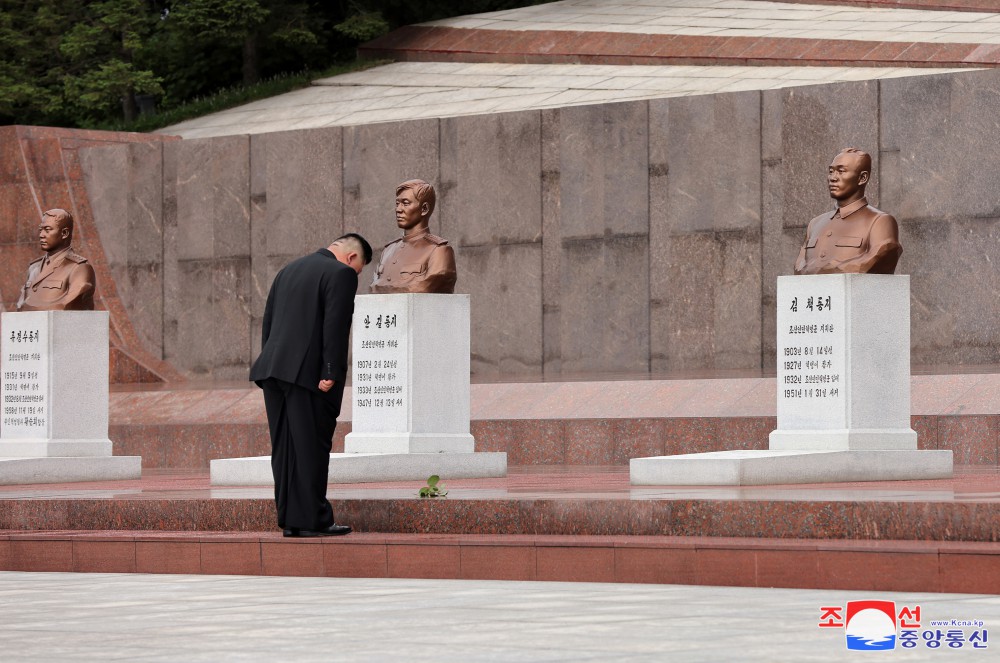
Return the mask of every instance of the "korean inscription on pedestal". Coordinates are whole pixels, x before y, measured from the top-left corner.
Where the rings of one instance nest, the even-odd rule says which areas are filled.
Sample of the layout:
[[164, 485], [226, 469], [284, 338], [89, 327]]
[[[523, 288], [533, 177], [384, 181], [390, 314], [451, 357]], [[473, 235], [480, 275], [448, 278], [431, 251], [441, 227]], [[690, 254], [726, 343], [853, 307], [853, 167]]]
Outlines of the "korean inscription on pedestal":
[[6, 316], [0, 347], [2, 351], [2, 362], [3, 438], [48, 438], [48, 371], [47, 340], [42, 336], [47, 326], [38, 324], [38, 313]]
[[846, 396], [845, 369], [846, 332], [843, 315], [845, 303], [837, 293], [818, 289], [806, 278], [779, 290], [777, 348], [777, 412], [780, 428], [838, 428], [844, 426], [843, 416]]
[[372, 432], [391, 432], [407, 429], [409, 396], [406, 392], [407, 376], [407, 338], [405, 330], [401, 328], [406, 319], [405, 299], [386, 298], [377, 311], [368, 313], [356, 320], [353, 332], [356, 336], [353, 360], [353, 415], [354, 429]]

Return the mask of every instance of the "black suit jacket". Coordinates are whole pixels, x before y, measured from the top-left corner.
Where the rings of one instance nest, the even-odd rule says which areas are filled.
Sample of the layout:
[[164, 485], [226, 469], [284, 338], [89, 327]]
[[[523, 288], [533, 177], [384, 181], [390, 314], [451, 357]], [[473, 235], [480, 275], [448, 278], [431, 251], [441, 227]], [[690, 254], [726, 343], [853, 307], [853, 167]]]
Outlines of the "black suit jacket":
[[[262, 351], [250, 370], [250, 379], [260, 384], [265, 379], [274, 378], [306, 388], [325, 398], [339, 414], [347, 372], [348, 344], [358, 280], [354, 269], [338, 261], [330, 251], [322, 249], [288, 264], [276, 275], [268, 295], [262, 326]], [[334, 386], [328, 393], [318, 390], [319, 380], [334, 380]]]

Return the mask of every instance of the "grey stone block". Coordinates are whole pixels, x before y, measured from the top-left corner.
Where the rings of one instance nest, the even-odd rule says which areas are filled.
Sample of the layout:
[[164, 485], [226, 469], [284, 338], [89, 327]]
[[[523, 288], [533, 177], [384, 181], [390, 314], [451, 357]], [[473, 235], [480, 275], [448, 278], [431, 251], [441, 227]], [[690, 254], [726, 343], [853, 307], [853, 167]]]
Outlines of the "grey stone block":
[[179, 286], [176, 300], [168, 302], [167, 319], [176, 330], [176, 345], [167, 346], [169, 360], [180, 369], [197, 376], [227, 379], [245, 378], [251, 360], [252, 332], [259, 336], [259, 327], [252, 331], [252, 317], [249, 309], [250, 293], [250, 278], [249, 259], [240, 259], [205, 261], [188, 261], [179, 263]]
[[[760, 98], [758, 92], [730, 93], [669, 99], [669, 119], [664, 132], [662, 124], [650, 136], [650, 154], [665, 154], [669, 175], [667, 179], [667, 198], [663, 218], [650, 214], [651, 227], [664, 220], [672, 234], [758, 228], [760, 223]], [[666, 147], [658, 145], [666, 140]]]
[[560, 112], [560, 236], [564, 239], [580, 239], [619, 235], [647, 234], [648, 230], [648, 105], [645, 101], [562, 108]]
[[560, 328], [561, 270], [560, 211], [561, 190], [560, 181], [560, 149], [561, 115], [558, 109], [541, 111], [541, 163], [542, 265], [543, 347], [542, 368], [544, 373], [559, 373], [561, 366]]
[[128, 181], [128, 145], [114, 145], [97, 149], [89, 148], [79, 150], [80, 161], [94, 222], [98, 231], [108, 264], [116, 281], [120, 279], [128, 260], [128, 206], [129, 188], [121, 185], [124, 177]]
[[498, 379], [507, 376], [540, 376], [542, 365], [542, 312], [541, 243], [461, 248], [456, 257], [460, 277], [456, 291], [471, 294], [472, 374], [478, 379]]
[[1000, 158], [1000, 127], [997, 123], [996, 100], [1000, 90], [1000, 74], [990, 71], [890, 79], [881, 82], [881, 136], [888, 187], [883, 196], [885, 209], [895, 215], [900, 222], [1000, 217], [1000, 198], [982, 194], [1000, 189], [1000, 171], [996, 166]]
[[760, 134], [759, 93], [749, 92], [656, 101], [650, 103], [650, 233], [651, 367], [653, 371], [699, 368], [746, 368], [760, 365], [761, 233]]
[[[343, 128], [344, 229], [361, 232], [377, 250], [401, 235], [394, 218], [395, 186], [404, 181], [417, 178], [439, 186], [439, 129], [437, 120], [416, 121], [378, 124], [347, 127]], [[430, 226], [433, 233], [440, 234], [438, 220], [432, 217]]]
[[562, 373], [589, 373], [605, 371], [644, 372], [649, 369], [649, 352], [648, 239], [645, 235], [586, 240], [564, 240], [562, 257], [561, 298], [559, 321], [560, 365]]
[[249, 136], [230, 136], [208, 139], [176, 142], [177, 160], [176, 198], [177, 202], [177, 236], [176, 241], [177, 259], [184, 260], [240, 257], [250, 255], [250, 201]]
[[438, 192], [438, 210], [440, 234], [459, 246], [518, 243], [541, 241], [541, 215], [540, 141], [541, 119], [540, 112], [522, 112], [441, 119], [441, 180]]
[[[797, 87], [762, 92], [767, 109], [780, 103], [781, 119], [782, 224], [786, 228], [802, 228], [819, 213], [833, 206], [825, 182], [827, 167], [838, 152], [845, 147], [856, 147], [870, 153], [873, 159], [873, 174], [867, 190], [870, 203], [877, 206], [879, 201], [878, 152], [878, 81], [855, 82]], [[770, 131], [766, 131], [768, 150], [777, 149], [777, 137]], [[776, 95], [778, 100], [767, 98]]]
[[160, 263], [162, 259], [163, 211], [163, 200], [162, 143], [133, 143], [127, 145], [127, 157], [128, 161], [127, 178], [128, 203], [127, 216], [127, 252], [129, 265]]
[[761, 350], [761, 314], [760, 233], [755, 227], [744, 231], [685, 234], [666, 238], [650, 256], [650, 293], [655, 305], [650, 312], [652, 367], [654, 371], [685, 370], [704, 368], [753, 368], [759, 366]]
[[254, 164], [254, 169], [263, 168], [266, 173], [266, 211], [260, 222], [264, 224], [264, 250], [267, 255], [302, 255], [326, 246], [344, 232], [342, 213], [342, 133], [340, 128], [283, 132], [254, 136], [251, 141], [263, 143], [263, 164]]
[[995, 260], [989, 259], [987, 247], [997, 246], [1000, 241], [1000, 219], [964, 219], [951, 221], [910, 222], [902, 225], [900, 235], [907, 271], [911, 272], [912, 292], [912, 361], [916, 365], [953, 364], [983, 365], [1000, 363], [1000, 328], [996, 323], [996, 293], [1000, 291], [1000, 271]]

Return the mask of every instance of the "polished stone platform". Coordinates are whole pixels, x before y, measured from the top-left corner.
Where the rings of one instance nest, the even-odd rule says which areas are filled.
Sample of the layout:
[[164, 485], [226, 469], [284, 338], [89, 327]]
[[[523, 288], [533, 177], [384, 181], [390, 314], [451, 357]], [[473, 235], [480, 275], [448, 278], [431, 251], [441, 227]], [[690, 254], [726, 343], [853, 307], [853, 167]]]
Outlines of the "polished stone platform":
[[[504, 477], [507, 470], [507, 455], [501, 452], [457, 453], [335, 453], [330, 455], [328, 481], [333, 484], [396, 481], [414, 481], [425, 480], [432, 475], [446, 476], [460, 479]], [[210, 467], [210, 478], [212, 486], [270, 486], [274, 485], [270, 455], [212, 460]]]
[[625, 467], [511, 468], [506, 479], [444, 480], [447, 499], [417, 499], [422, 481], [331, 486], [328, 493], [339, 521], [354, 526], [354, 535], [322, 540], [284, 540], [274, 525], [273, 492], [267, 488], [212, 488], [206, 471], [147, 470], [140, 481], [0, 487], [0, 570], [94, 571], [601, 581], [894, 590], [1000, 592], [1000, 469], [960, 466], [951, 480], [753, 487], [632, 487]]
[[953, 470], [952, 453], [946, 450], [883, 450], [779, 450], [725, 451], [631, 459], [630, 463], [631, 483], [635, 485], [758, 485], [839, 482], [941, 479], [950, 477]]
[[137, 456], [116, 456], [104, 455], [74, 456], [61, 456], [35, 457], [0, 457], [0, 484], [11, 485], [70, 482], [118, 481], [139, 479], [141, 474], [141, 458]]
[[[614, 380], [582, 376], [576, 381], [471, 384], [471, 434], [476, 438], [476, 452], [505, 452], [511, 466], [588, 465], [627, 465], [632, 458], [732, 450], [767, 450], [769, 433], [776, 428], [775, 379], [756, 372], [727, 371], [656, 379], [636, 379], [625, 374]], [[117, 455], [141, 455], [146, 468], [208, 468], [212, 459], [268, 455], [270, 446], [261, 391], [247, 382], [197, 384], [151, 389], [116, 386], [110, 395], [110, 434]], [[952, 450], [957, 465], [998, 465], [1000, 432], [1000, 374], [993, 372], [948, 373], [947, 366], [938, 374], [921, 374], [911, 377], [912, 410], [911, 427], [918, 433], [918, 448]], [[351, 431], [350, 385], [334, 438], [333, 452], [344, 452], [344, 436]]]

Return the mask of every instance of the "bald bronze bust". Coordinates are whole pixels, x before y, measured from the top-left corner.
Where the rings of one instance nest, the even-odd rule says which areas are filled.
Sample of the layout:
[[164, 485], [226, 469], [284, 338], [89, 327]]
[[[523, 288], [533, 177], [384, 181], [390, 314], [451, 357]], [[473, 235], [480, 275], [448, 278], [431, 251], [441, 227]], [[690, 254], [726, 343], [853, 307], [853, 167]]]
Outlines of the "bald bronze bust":
[[385, 245], [369, 291], [376, 294], [413, 293], [454, 293], [457, 276], [454, 251], [447, 241], [429, 232], [429, 220], [434, 209], [436, 198], [434, 188], [428, 183], [421, 180], [407, 180], [396, 187], [396, 223], [404, 232], [404, 236]]
[[864, 192], [870, 178], [872, 163], [870, 155], [856, 148], [846, 148], [838, 154], [828, 168], [828, 184], [831, 197], [836, 200], [837, 209], [817, 216], [809, 222], [805, 240], [794, 266], [794, 274], [867, 273], [893, 274], [902, 251], [898, 236], [898, 224], [893, 216], [868, 205]]
[[74, 221], [70, 213], [62, 209], [53, 209], [43, 213], [39, 229], [39, 245], [45, 255], [29, 263], [27, 277], [17, 304], [17, 311], [70, 310], [93, 310], [96, 281], [94, 269], [85, 258], [76, 253], [71, 246]]

